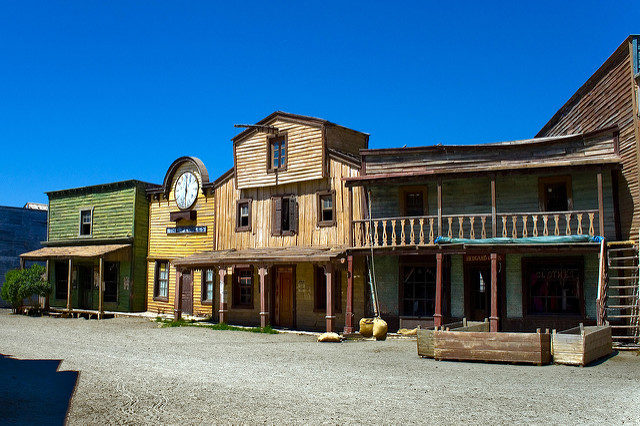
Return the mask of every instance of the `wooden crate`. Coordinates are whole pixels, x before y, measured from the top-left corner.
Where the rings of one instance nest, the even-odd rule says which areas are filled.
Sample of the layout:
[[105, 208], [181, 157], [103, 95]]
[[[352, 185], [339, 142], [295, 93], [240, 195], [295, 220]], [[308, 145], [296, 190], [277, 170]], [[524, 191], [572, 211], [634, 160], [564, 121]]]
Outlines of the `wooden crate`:
[[[419, 356], [433, 358], [434, 356], [434, 335], [435, 329], [417, 329], [417, 348]], [[482, 322], [478, 321], [467, 321], [464, 318], [462, 321], [454, 322], [441, 327], [441, 330], [454, 330], [458, 331], [471, 332], [489, 331], [490, 323], [486, 320]]]
[[612, 353], [612, 347], [611, 326], [583, 326], [581, 323], [580, 326], [559, 332], [553, 331], [552, 338], [552, 353], [554, 363], [584, 366], [600, 358], [608, 355]]
[[456, 331], [435, 331], [433, 337], [434, 359], [442, 360], [492, 361], [496, 362], [527, 363], [540, 365], [547, 364], [551, 361], [551, 335], [547, 333], [514, 333], [492, 332], [467, 332], [454, 330]]

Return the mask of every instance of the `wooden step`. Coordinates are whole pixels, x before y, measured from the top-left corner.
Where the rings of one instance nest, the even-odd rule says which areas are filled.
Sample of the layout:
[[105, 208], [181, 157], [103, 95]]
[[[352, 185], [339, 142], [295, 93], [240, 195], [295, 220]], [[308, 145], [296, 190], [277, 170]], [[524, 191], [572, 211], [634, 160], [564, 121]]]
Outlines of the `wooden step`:
[[630, 295], [607, 295], [608, 298], [617, 299], [628, 298], [632, 298], [637, 299], [638, 297], [638, 295], [634, 294]]
[[606, 309], [628, 309], [635, 308], [638, 306], [635, 304], [633, 305], [612, 305], [606, 306]]
[[615, 286], [609, 285], [611, 286], [607, 286], [607, 289], [635, 289], [640, 287], [637, 285], [631, 285]]
[[607, 318], [636, 318], [639, 316], [637, 315], [623, 315], [607, 314]]
[[618, 270], [638, 270], [638, 266], [609, 266], [609, 269]]
[[627, 276], [621, 276], [623, 277], [615, 276], [609, 276], [608, 279], [613, 280], [628, 280], [632, 279], [637, 280], [638, 278], [639, 277]]
[[637, 251], [637, 248], [634, 246], [630, 246], [626, 247], [622, 247], [608, 248], [607, 251], [609, 253], [618, 253], [628, 251]]
[[615, 256], [610, 256], [609, 259], [609, 261], [617, 261], [638, 260], [638, 256], [619, 256], [621, 257]]
[[636, 328], [640, 328], [640, 325], [610, 325], [611, 328], [625, 329]]
[[612, 335], [612, 339], [639, 339], [640, 337], [636, 336], [618, 336]]

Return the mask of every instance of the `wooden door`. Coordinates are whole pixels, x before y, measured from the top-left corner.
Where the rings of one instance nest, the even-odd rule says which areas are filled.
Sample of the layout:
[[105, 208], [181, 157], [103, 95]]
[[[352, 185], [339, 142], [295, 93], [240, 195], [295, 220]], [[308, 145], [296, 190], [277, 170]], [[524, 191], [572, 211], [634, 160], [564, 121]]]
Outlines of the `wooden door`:
[[78, 265], [77, 268], [78, 304], [79, 309], [92, 309], [92, 300], [93, 278], [93, 268], [89, 266], [83, 265]]
[[181, 275], [181, 283], [182, 281], [181, 289], [182, 313], [189, 315], [193, 315], [193, 276], [192, 271], [183, 271]]
[[276, 282], [275, 301], [275, 324], [282, 327], [294, 327], [294, 304], [295, 300], [294, 291], [294, 273], [292, 267], [277, 267], [275, 277]]
[[490, 317], [491, 301], [491, 267], [490, 263], [483, 263], [465, 264], [464, 278], [465, 284], [465, 315], [469, 321], [480, 321]]

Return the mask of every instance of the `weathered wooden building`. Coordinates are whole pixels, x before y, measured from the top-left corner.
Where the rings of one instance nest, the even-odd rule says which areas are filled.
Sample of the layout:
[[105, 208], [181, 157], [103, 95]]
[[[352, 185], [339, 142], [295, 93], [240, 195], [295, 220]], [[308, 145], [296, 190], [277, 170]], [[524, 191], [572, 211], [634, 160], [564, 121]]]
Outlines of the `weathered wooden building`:
[[390, 328], [440, 325], [466, 317], [470, 320], [490, 319], [492, 330], [534, 331], [537, 327], [564, 329], [582, 322], [596, 322], [596, 300], [601, 282], [600, 242], [596, 235], [615, 240], [619, 229], [617, 204], [612, 177], [621, 165], [616, 127], [583, 134], [479, 145], [445, 146], [441, 145], [413, 148], [362, 150], [362, 174], [346, 179], [348, 186], [364, 188], [371, 211], [370, 217], [352, 222], [354, 258], [370, 256], [372, 250], [381, 315], [390, 323]]
[[148, 203], [146, 197], [146, 189], [155, 185], [135, 180], [126, 181], [48, 192], [49, 201], [48, 236], [43, 248], [22, 254], [20, 259], [46, 261], [48, 276], [53, 288], [49, 303], [51, 307], [67, 311], [88, 312], [119, 311], [126, 312], [145, 311], [146, 282], [145, 277], [148, 234]]
[[[209, 222], [196, 224], [210, 227], [198, 247], [190, 241], [189, 250], [195, 254], [178, 259], [178, 254], [185, 254], [178, 242], [163, 255], [179, 270], [175, 276], [169, 276], [167, 303], [174, 302], [176, 311], [189, 312], [188, 308], [205, 302], [210, 305], [207, 311], [222, 322], [267, 325], [304, 329], [338, 329], [353, 330], [353, 321], [360, 318], [364, 311], [364, 261], [348, 256], [351, 218], [363, 218], [361, 189], [353, 191], [345, 186], [344, 179], [359, 176], [361, 166], [359, 150], [367, 147], [368, 135], [321, 119], [279, 112], [275, 112], [233, 137], [234, 167], [211, 184], [201, 183], [201, 188], [207, 188], [207, 195], [202, 194], [202, 205], [179, 205], [174, 201], [175, 179], [165, 179], [164, 198], [153, 202], [166, 207], [162, 218], [156, 216], [152, 205], [150, 260], [158, 256], [153, 235], [162, 233], [171, 213], [177, 218], [206, 218], [199, 209], [206, 205]], [[158, 287], [157, 282], [165, 277], [156, 264], [149, 267], [157, 271], [149, 287]]]
[[[46, 205], [42, 205], [34, 203], [27, 203], [23, 208], [4, 206], [0, 206], [0, 290], [5, 280], [5, 275], [10, 269], [14, 269], [20, 266], [19, 256], [26, 251], [37, 249], [41, 247], [41, 242], [46, 239], [47, 219], [47, 214]], [[0, 299], [0, 307], [8, 307], [7, 303]]]

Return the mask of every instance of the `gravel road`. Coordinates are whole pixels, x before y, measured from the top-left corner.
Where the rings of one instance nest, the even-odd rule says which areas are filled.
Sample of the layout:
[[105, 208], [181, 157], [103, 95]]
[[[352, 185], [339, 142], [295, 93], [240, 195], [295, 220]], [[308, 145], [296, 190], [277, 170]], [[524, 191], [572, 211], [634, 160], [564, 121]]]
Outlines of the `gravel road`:
[[[80, 372], [69, 410], [70, 424], [332, 423], [398, 424], [415, 423], [563, 423], [640, 423], [640, 357], [628, 352], [620, 353], [604, 362], [584, 368], [564, 366], [527, 366], [436, 361], [418, 358], [413, 340], [356, 341], [333, 344], [316, 343], [314, 337], [288, 334], [271, 335], [212, 330], [194, 327], [162, 328], [147, 319], [122, 318], [99, 321], [82, 319], [38, 318], [11, 315], [5, 310], [0, 310], [0, 353], [20, 359], [62, 359], [59, 369]], [[5, 380], [0, 380], [0, 398], [10, 394]], [[0, 379], [15, 373], [4, 371]]]

